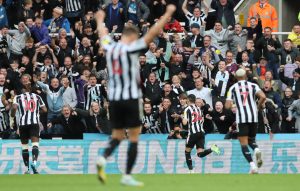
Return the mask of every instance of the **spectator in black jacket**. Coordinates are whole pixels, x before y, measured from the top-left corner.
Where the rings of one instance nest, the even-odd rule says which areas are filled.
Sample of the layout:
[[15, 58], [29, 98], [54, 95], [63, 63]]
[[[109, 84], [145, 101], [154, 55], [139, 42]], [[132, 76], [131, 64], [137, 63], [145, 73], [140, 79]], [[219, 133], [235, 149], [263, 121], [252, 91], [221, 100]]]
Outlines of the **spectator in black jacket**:
[[71, 107], [69, 105], [65, 105], [62, 109], [62, 115], [56, 117], [49, 122], [47, 126], [49, 128], [51, 128], [53, 124], [59, 124], [63, 126], [64, 130], [63, 138], [66, 139], [83, 139], [83, 133], [85, 132], [86, 128], [83, 122], [82, 121], [80, 116], [76, 115], [77, 114], [73, 112]]
[[215, 109], [211, 112], [212, 120], [216, 126], [220, 134], [226, 134], [229, 132], [229, 128], [231, 127], [235, 120], [235, 116], [232, 112], [231, 110], [227, 110], [225, 109], [223, 104], [221, 101], [217, 101], [215, 105]]
[[156, 78], [156, 76], [154, 72], [150, 73], [150, 74], [146, 83], [145, 94], [144, 93], [145, 99], [145, 101], [150, 102], [153, 107], [154, 108], [155, 108], [160, 104], [161, 100], [161, 88], [159, 82]]
[[285, 39], [283, 45], [285, 47], [275, 50], [275, 54], [280, 55], [281, 59], [281, 65], [290, 64], [294, 63], [297, 56], [300, 56], [300, 52], [299, 52], [298, 48], [293, 47], [292, 41], [289, 39]]
[[87, 133], [94, 133], [111, 134], [111, 130], [108, 125], [107, 111], [105, 108], [101, 108], [98, 102], [92, 102], [91, 105], [90, 110], [88, 111], [80, 109], [76, 109], [74, 114], [83, 117], [85, 120], [87, 128]]
[[222, 24], [224, 28], [228, 28], [226, 27], [231, 26], [233, 27], [235, 24], [234, 8], [235, 6], [233, 1], [231, 0], [212, 0], [211, 4], [211, 8], [212, 8], [216, 10], [217, 20], [221, 21]]
[[259, 51], [255, 49], [254, 45], [254, 41], [252, 39], [248, 39], [246, 44], [246, 48], [247, 49], [243, 50], [239, 47], [238, 48], [238, 52], [237, 57], [236, 59], [238, 64], [242, 63], [243, 61], [244, 63], [244, 60], [242, 56], [244, 52], [247, 52], [248, 54], [248, 60], [247, 62], [252, 65], [253, 64], [259, 63], [260, 57], [260, 53]]
[[175, 125], [178, 120], [179, 116], [180, 115], [176, 114], [176, 110], [174, 110], [171, 106], [172, 103], [170, 98], [166, 97], [162, 99], [164, 100], [163, 101], [159, 108], [159, 116], [161, 123], [161, 128], [163, 132], [163, 133], [167, 133], [167, 134], [171, 133], [172, 130], [174, 130]]
[[300, 69], [298, 68], [293, 71], [293, 78], [289, 78], [284, 76], [284, 66], [282, 66], [280, 67], [279, 76], [281, 81], [288, 86], [291, 87], [291, 88], [293, 92], [293, 97], [297, 99], [298, 97], [298, 93], [300, 90], [300, 79], [299, 81], [300, 73]]
[[170, 64], [169, 70], [170, 72], [170, 78], [171, 78], [175, 75], [179, 75], [180, 73], [184, 71], [183, 61], [182, 63], [183, 58], [182, 55], [177, 53], [178, 54], [175, 54], [174, 58], [174, 62]]
[[259, 15], [256, 16], [258, 17], [254, 17], [250, 18], [250, 27], [245, 27], [243, 28], [247, 29], [248, 33], [248, 39], [259, 39], [261, 38], [263, 34], [262, 33], [262, 23]]
[[281, 133], [295, 133], [295, 119], [290, 120], [292, 121], [287, 121], [288, 115], [288, 110], [289, 108], [295, 100], [292, 95], [293, 95], [293, 92], [291, 88], [289, 87], [287, 87], [284, 92], [284, 97], [282, 101], [283, 105], [282, 103], [281, 114], [282, 118], [281, 127]]
[[265, 27], [264, 32], [264, 36], [259, 39], [256, 40], [255, 43], [256, 50], [260, 51], [261, 55], [262, 55], [267, 59], [268, 63], [267, 68], [273, 73], [274, 79], [278, 79], [279, 57], [275, 54], [274, 50], [281, 48], [281, 44], [278, 38], [277, 39], [275, 35], [272, 35], [272, 29], [269, 27]]

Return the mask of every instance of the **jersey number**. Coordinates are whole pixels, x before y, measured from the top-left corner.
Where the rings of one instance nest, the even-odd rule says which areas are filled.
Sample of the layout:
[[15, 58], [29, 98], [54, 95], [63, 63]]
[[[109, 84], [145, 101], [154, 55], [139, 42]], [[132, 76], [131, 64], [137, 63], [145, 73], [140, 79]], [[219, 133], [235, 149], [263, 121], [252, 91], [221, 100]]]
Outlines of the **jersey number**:
[[113, 60], [112, 65], [113, 74], [116, 74], [121, 75], [122, 73], [122, 69], [118, 60]]
[[192, 115], [192, 122], [194, 123], [202, 120], [202, 116], [197, 113], [198, 112], [193, 112]]
[[241, 92], [241, 94], [243, 97], [243, 106], [246, 106], [247, 99], [248, 99], [249, 92]]
[[34, 112], [34, 111], [36, 107], [36, 102], [35, 104], [34, 100], [31, 100], [27, 101], [29, 100], [24, 100], [25, 110], [26, 111]]

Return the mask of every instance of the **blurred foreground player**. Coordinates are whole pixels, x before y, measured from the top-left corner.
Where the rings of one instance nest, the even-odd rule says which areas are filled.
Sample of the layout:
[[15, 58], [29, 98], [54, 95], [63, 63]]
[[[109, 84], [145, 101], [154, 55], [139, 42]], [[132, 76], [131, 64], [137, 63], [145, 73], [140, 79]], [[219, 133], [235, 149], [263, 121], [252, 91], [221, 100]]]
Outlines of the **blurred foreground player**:
[[125, 137], [125, 129], [128, 128], [129, 144], [127, 155], [127, 161], [126, 172], [121, 179], [121, 184], [131, 186], [143, 186], [143, 183], [136, 180], [130, 175], [137, 156], [138, 144], [138, 139], [141, 129], [141, 119], [140, 115], [142, 112], [139, 101], [142, 97], [140, 87], [139, 58], [140, 51], [146, 48], [151, 41], [156, 37], [163, 28], [176, 9], [175, 5], [168, 5], [165, 13], [159, 21], [149, 30], [145, 36], [139, 39], [139, 30], [134, 26], [126, 26], [123, 31], [121, 40], [117, 43], [112, 40], [108, 34], [108, 30], [104, 27], [103, 22], [106, 14], [102, 11], [100, 11], [96, 14], [97, 28], [101, 43], [106, 52], [106, 56], [109, 76], [109, 80], [108, 89], [109, 93], [108, 98], [110, 102], [110, 116], [112, 128], [113, 130], [111, 139], [102, 157], [100, 157], [97, 163], [98, 175], [99, 180], [104, 183], [106, 180], [105, 168], [106, 160]]
[[19, 130], [20, 138], [22, 145], [22, 155], [24, 163], [27, 168], [26, 174], [30, 174], [29, 163], [29, 140], [31, 140], [32, 146], [32, 161], [31, 168], [34, 174], [38, 174], [37, 167], [37, 162], [39, 151], [39, 125], [40, 121], [39, 117], [39, 113], [40, 107], [44, 113], [48, 111], [43, 101], [40, 96], [34, 93], [31, 93], [31, 83], [24, 83], [28, 80], [24, 80], [31, 77], [25, 73], [21, 79], [23, 86], [22, 93], [14, 97], [12, 110], [10, 116], [15, 117], [17, 111], [17, 123], [19, 126]]
[[185, 152], [186, 162], [189, 169], [190, 173], [194, 173], [191, 156], [191, 151], [194, 147], [196, 145], [197, 152], [197, 156], [201, 158], [202, 158], [208, 155], [213, 152], [214, 152], [219, 155], [220, 153], [220, 149], [216, 146], [218, 145], [213, 145], [208, 149], [204, 149], [205, 139], [205, 133], [203, 127], [204, 118], [201, 109], [197, 106], [195, 105], [196, 99], [195, 95], [192, 94], [188, 96], [188, 98], [189, 106], [185, 109], [184, 114], [183, 121], [183, 125], [188, 125], [188, 136], [186, 140], [186, 145]]
[[[238, 69], [236, 73], [236, 79], [239, 81], [232, 86], [231, 86], [228, 92], [227, 98], [225, 106], [227, 109], [231, 109], [233, 101], [236, 105], [237, 110], [236, 113], [236, 120], [237, 126], [238, 138], [240, 142], [243, 154], [246, 159], [250, 165], [251, 170], [250, 171], [251, 174], [256, 174], [263, 163], [262, 158], [262, 154], [258, 147], [256, 143], [256, 136], [258, 125], [258, 109], [262, 109], [264, 103], [266, 99], [265, 95], [258, 85], [250, 82], [246, 80], [247, 78], [246, 71], [242, 69]], [[254, 151], [254, 155], [256, 156], [256, 164], [253, 162], [251, 154], [248, 148], [249, 145]], [[258, 106], [256, 101], [258, 98]]]

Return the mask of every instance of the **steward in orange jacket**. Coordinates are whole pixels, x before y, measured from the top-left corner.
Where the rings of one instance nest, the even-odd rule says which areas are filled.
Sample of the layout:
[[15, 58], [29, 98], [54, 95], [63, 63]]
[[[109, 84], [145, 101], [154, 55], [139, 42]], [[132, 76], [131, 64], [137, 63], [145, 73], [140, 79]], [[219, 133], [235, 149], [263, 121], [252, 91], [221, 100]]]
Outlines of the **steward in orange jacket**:
[[278, 32], [278, 18], [276, 9], [271, 5], [269, 4], [268, 0], [259, 0], [258, 2], [251, 6], [248, 16], [248, 28], [250, 25], [250, 18], [253, 17], [257, 17], [259, 14], [262, 22], [262, 26], [263, 28], [267, 27], [271, 27], [273, 31], [274, 32]]

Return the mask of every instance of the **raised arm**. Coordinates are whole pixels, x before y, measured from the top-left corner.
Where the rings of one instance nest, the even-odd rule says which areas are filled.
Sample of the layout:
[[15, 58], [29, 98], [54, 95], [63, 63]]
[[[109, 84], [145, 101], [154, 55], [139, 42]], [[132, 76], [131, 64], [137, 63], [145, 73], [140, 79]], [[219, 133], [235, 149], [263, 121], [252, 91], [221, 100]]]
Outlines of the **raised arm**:
[[107, 35], [108, 35], [108, 30], [105, 26], [104, 22], [105, 16], [105, 12], [103, 10], [99, 10], [96, 14], [95, 17], [97, 24], [97, 29], [99, 37], [101, 38]]
[[187, 8], [187, 0], [184, 0], [183, 4], [182, 5], [182, 11], [183, 11], [186, 16], [189, 12]]
[[171, 17], [176, 10], [176, 6], [171, 4], [167, 6], [165, 14], [160, 18], [156, 24], [151, 27], [144, 37], [145, 42], [148, 44], [153, 41], [153, 40], [160, 32], [163, 28], [165, 24], [166, 24], [169, 17]]

